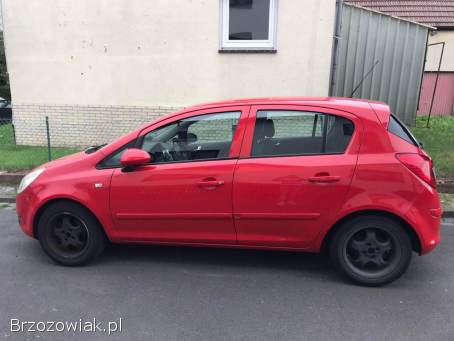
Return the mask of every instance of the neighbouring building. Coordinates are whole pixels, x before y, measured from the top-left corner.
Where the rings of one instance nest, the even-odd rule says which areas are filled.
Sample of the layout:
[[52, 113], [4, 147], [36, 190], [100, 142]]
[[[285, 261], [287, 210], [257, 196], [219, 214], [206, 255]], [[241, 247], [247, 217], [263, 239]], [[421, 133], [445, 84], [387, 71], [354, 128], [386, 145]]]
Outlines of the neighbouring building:
[[[135, 127], [174, 110], [201, 102], [233, 98], [280, 96], [326, 96], [330, 94], [348, 94], [365, 77], [364, 86], [353, 96], [387, 101], [400, 117], [411, 124], [416, 114], [417, 99], [413, 92], [420, 86], [428, 27], [381, 14], [349, 8], [341, 16], [342, 0], [98, 0], [2, 0], [6, 54], [10, 79], [16, 140], [20, 144], [46, 144], [45, 116], [49, 117], [52, 144], [60, 146], [87, 145], [105, 142], [119, 136]], [[363, 57], [370, 47], [362, 35], [356, 34], [365, 20], [371, 24], [370, 28], [379, 33], [386, 29], [389, 34], [380, 36], [386, 42], [398, 33], [399, 40], [411, 36], [415, 56], [409, 63], [407, 54], [387, 54], [371, 78], [367, 75], [370, 61]], [[341, 29], [341, 22], [347, 12], [357, 19], [349, 21], [348, 29]], [[403, 75], [392, 70], [392, 65], [406, 65], [406, 71]], [[407, 35], [396, 31], [401, 27], [408, 27]], [[382, 89], [377, 93], [366, 91], [368, 87]], [[404, 105], [393, 98], [405, 98]]]
[[396, 114], [407, 124], [411, 125], [415, 124], [424, 64], [427, 37], [432, 27], [409, 20], [392, 16], [367, 8], [345, 3], [342, 9], [342, 22], [339, 36], [337, 65], [332, 93], [337, 96], [372, 99], [388, 103], [392, 111]]
[[[381, 12], [386, 14], [395, 16], [425, 24], [437, 28], [429, 33], [425, 70], [421, 90], [419, 105], [419, 114], [427, 115], [432, 107], [432, 115], [454, 115], [454, 0], [427, 0], [423, 1], [411, 0], [346, 0], [350, 3], [367, 7]], [[441, 64], [440, 71], [437, 70], [442, 56]], [[444, 50], [442, 43], [444, 43]]]

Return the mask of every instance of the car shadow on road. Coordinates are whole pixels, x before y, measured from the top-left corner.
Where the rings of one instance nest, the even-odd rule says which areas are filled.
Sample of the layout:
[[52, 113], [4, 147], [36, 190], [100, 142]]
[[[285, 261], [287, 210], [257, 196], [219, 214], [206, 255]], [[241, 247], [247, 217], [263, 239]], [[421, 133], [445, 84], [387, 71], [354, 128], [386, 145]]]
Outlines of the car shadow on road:
[[[356, 286], [337, 272], [326, 253], [319, 254], [298, 252], [255, 250], [197, 247], [143, 245], [109, 244], [105, 251], [96, 261], [78, 269], [79, 273], [91, 273], [94, 269], [98, 273], [110, 273], [115, 269], [121, 268], [123, 273], [128, 272], [134, 272], [138, 269], [158, 271], [180, 272], [192, 275], [214, 277], [242, 277], [246, 275], [261, 276], [283, 276], [289, 278], [298, 278], [321, 284], [340, 283], [350, 286]], [[405, 277], [409, 282], [401, 280], [387, 285], [387, 287], [405, 287], [411, 283], [429, 278], [433, 279], [437, 277], [437, 272], [431, 263], [428, 256], [414, 261]], [[52, 268], [59, 266], [48, 258], [41, 249], [37, 241], [25, 240], [19, 248], [17, 245], [13, 248], [20, 251], [27, 259], [32, 259], [34, 263], [38, 263]]]
[[100, 259], [97, 264], [105, 264], [131, 262], [143, 264], [171, 264], [175, 266], [181, 266], [197, 268], [210, 268], [214, 267], [228, 271], [236, 269], [241, 270], [245, 268], [266, 271], [295, 271], [296, 273], [313, 274], [329, 278], [336, 278], [335, 270], [326, 254], [318, 254], [297, 252], [275, 251], [198, 247], [132, 245], [110, 244]]

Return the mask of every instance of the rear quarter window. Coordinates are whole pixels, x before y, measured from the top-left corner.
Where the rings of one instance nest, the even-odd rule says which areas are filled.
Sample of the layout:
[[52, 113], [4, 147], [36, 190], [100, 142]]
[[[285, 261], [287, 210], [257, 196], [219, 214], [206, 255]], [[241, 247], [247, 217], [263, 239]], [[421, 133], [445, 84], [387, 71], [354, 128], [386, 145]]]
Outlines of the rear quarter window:
[[388, 127], [388, 131], [393, 134], [410, 143], [416, 146], [418, 146], [419, 145], [416, 139], [411, 133], [408, 129], [398, 118], [393, 115], [391, 115]]

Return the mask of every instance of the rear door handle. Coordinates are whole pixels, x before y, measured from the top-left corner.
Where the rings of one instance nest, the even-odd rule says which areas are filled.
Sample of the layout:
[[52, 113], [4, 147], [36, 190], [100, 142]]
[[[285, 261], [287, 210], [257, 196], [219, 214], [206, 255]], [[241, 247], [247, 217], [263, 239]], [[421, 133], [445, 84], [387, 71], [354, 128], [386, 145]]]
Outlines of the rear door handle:
[[339, 176], [324, 175], [322, 176], [317, 176], [309, 177], [309, 182], [314, 183], [330, 183], [337, 182], [341, 179], [340, 178]]
[[214, 189], [216, 188], [224, 185], [224, 181], [222, 180], [217, 180], [213, 178], [208, 178], [203, 180], [198, 183], [199, 187], [202, 187], [206, 189]]

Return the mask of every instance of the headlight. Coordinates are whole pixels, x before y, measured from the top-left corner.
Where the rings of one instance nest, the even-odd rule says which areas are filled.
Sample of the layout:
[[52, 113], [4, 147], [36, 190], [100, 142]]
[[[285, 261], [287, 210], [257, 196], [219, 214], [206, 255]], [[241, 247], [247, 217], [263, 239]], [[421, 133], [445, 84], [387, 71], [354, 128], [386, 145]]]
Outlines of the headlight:
[[39, 175], [40, 175], [44, 172], [45, 168], [39, 168], [27, 174], [21, 181], [17, 191], [18, 195], [20, 193], [28, 187], [31, 183], [37, 179]]

